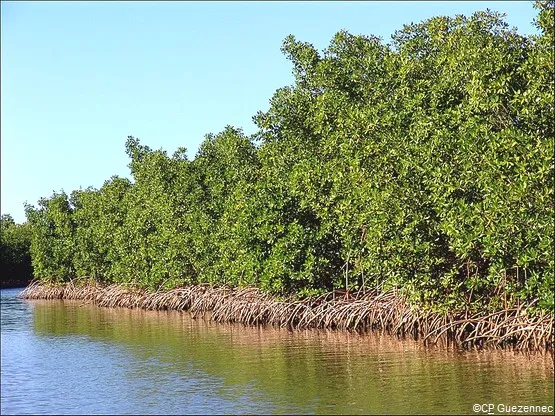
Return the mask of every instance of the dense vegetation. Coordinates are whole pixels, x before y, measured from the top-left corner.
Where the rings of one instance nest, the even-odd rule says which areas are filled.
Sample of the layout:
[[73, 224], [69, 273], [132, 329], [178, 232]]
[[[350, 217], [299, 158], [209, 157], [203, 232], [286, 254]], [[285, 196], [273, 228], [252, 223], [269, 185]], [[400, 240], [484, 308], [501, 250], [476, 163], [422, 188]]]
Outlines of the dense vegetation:
[[30, 252], [31, 238], [31, 229], [29, 223], [17, 224], [9, 214], [0, 216], [0, 268], [1, 272], [0, 287], [11, 287], [24, 286], [29, 283], [32, 277], [32, 269]]
[[113, 176], [100, 188], [57, 193], [25, 208], [32, 231], [31, 251], [35, 276], [46, 281], [63, 282], [78, 276], [89, 276], [100, 281], [155, 289], [202, 283], [237, 286], [253, 285], [273, 294], [307, 296], [336, 288], [388, 290], [395, 287], [412, 302], [434, 309], [495, 309], [522, 301], [553, 311], [554, 133], [553, 2], [537, 3], [539, 36], [523, 36], [508, 27], [501, 15], [488, 11], [469, 16], [438, 17], [398, 30], [389, 45], [374, 37], [338, 32], [322, 54], [309, 44], [287, 36], [281, 48], [293, 65], [295, 84], [275, 91], [268, 110], [254, 116], [259, 131], [249, 138], [233, 126], [216, 135], [207, 135], [192, 161], [182, 147], [170, 157], [164, 150], [152, 150], [131, 136], [126, 144], [133, 181]]

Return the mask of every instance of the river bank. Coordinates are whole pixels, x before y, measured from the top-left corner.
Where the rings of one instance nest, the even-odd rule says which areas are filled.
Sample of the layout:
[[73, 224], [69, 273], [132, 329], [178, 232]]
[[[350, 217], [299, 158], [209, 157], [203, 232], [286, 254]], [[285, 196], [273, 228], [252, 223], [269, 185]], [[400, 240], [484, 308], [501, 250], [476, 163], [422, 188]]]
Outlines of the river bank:
[[1, 290], [2, 324], [2, 414], [284, 414], [471, 414], [474, 403], [553, 405], [553, 360], [548, 354], [526, 354], [505, 349], [460, 351], [453, 348], [431, 348], [409, 338], [402, 339], [375, 331], [367, 333], [323, 329], [293, 330], [271, 326], [252, 326], [216, 323], [207, 318], [192, 319], [190, 312], [120, 308], [104, 308], [78, 300], [23, 300], [15, 298], [22, 290]]
[[28, 278], [4, 278], [0, 280], [0, 289], [21, 288], [28, 286], [32, 279]]
[[193, 317], [206, 316], [218, 323], [240, 323], [246, 325], [271, 325], [295, 329], [323, 328], [356, 331], [380, 330], [399, 337], [411, 337], [428, 345], [440, 342], [462, 349], [483, 348], [503, 348], [554, 353], [554, 314], [540, 313], [533, 316], [527, 313], [527, 305], [486, 314], [472, 314], [468, 311], [461, 311], [448, 314], [425, 312], [408, 304], [394, 292], [381, 293], [369, 292], [349, 295], [333, 293], [301, 301], [291, 300], [279, 300], [254, 288], [232, 288], [203, 285], [182, 287], [165, 291], [149, 292], [142, 289], [125, 287], [118, 285], [103, 285], [93, 282], [72, 281], [64, 284], [53, 285], [37, 282], [31, 283], [18, 297], [26, 299], [67, 299], [78, 300], [104, 307], [138, 308], [152, 310], [174, 310], [191, 312]]

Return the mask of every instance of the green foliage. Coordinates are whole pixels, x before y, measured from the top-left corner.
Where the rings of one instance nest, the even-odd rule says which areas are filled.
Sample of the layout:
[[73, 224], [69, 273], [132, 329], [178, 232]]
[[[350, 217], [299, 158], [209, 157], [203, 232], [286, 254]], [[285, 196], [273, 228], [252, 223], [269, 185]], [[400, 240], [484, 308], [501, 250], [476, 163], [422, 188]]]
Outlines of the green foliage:
[[73, 211], [65, 192], [55, 193], [48, 199], [44, 198], [40, 200], [38, 209], [26, 204], [26, 214], [32, 230], [31, 247], [31, 254], [35, 277], [51, 281], [60, 282], [66, 281], [76, 276], [73, 262], [75, 225], [72, 217]]
[[28, 223], [17, 224], [9, 214], [1, 215], [0, 222], [0, 268], [2, 271], [1, 286], [25, 285], [32, 278], [32, 270], [30, 253], [31, 235], [31, 229]]
[[251, 139], [230, 125], [218, 135], [207, 135], [193, 161], [182, 147], [171, 158], [162, 150], [154, 151], [130, 135], [126, 144], [133, 182], [114, 177], [99, 190], [89, 189], [72, 193], [70, 202], [62, 192], [39, 202], [39, 209], [26, 208], [33, 235], [31, 249], [36, 276], [61, 281], [76, 275], [155, 289], [190, 283], [254, 285], [274, 294], [306, 296], [337, 288], [353, 290], [398, 288], [413, 302], [432, 309], [497, 308], [509, 303], [536, 301], [540, 309], [553, 310], [554, 136], [553, 2], [537, 2], [539, 36], [524, 37], [508, 27], [500, 14], [487, 11], [468, 16], [438, 17], [397, 30], [389, 45], [374, 37], [338, 32], [323, 52], [288, 35], [281, 49], [292, 63], [296, 83], [275, 91], [268, 110], [253, 117], [259, 129]]
[[111, 282], [119, 281], [125, 268], [121, 264], [121, 259], [125, 257], [121, 252], [121, 243], [124, 232], [123, 227], [127, 207], [124, 203], [126, 194], [132, 185], [127, 179], [114, 176], [110, 180], [106, 181], [100, 190], [88, 189], [84, 191], [74, 191], [71, 196], [71, 203], [74, 208], [73, 219], [75, 225], [74, 244], [74, 257], [73, 262], [77, 276], [86, 276]]

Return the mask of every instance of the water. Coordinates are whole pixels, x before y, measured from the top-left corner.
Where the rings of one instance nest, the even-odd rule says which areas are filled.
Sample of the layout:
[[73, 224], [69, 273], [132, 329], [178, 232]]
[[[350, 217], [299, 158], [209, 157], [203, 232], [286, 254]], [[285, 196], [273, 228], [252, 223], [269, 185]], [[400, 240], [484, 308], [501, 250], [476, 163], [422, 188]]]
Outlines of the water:
[[20, 289], [1, 290], [1, 414], [8, 414], [298, 414], [475, 414], [473, 404], [494, 405], [493, 411], [500, 413], [497, 406], [528, 405], [553, 406], [553, 362], [550, 356], [529, 357], [509, 352], [461, 352], [424, 348], [418, 342], [402, 341], [386, 336], [350, 334], [332, 331], [294, 331], [214, 324], [202, 319], [193, 320], [188, 313], [101, 308], [72, 301], [23, 301], [15, 298]]

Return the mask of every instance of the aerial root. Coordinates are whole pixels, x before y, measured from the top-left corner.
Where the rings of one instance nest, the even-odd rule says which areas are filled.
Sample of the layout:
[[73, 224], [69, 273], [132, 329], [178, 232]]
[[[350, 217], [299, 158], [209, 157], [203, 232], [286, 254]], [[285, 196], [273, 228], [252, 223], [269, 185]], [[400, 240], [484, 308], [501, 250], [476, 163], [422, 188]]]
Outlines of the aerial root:
[[62, 284], [52, 284], [34, 281], [18, 296], [25, 299], [59, 299], [78, 300], [104, 307], [117, 307], [165, 310], [190, 311], [195, 318], [211, 311], [210, 320], [221, 323], [241, 323], [245, 325], [271, 325], [284, 328], [311, 329], [325, 328], [358, 331], [380, 330], [398, 336], [409, 336], [415, 339], [421, 339], [426, 344], [434, 344], [443, 339], [462, 348], [481, 348], [486, 347], [553, 352], [554, 342], [554, 315], [543, 311], [531, 316], [527, 311], [527, 305], [509, 308], [485, 315], [476, 313], [472, 314], [467, 310], [452, 314], [424, 311], [410, 305], [396, 293], [371, 291], [348, 296], [330, 293], [305, 300], [278, 300], [254, 287], [240, 288], [216, 287], [205, 285], [194, 285], [176, 288], [165, 291], [147, 292], [143, 289], [118, 285], [102, 285], [91, 279], [82, 278]]

